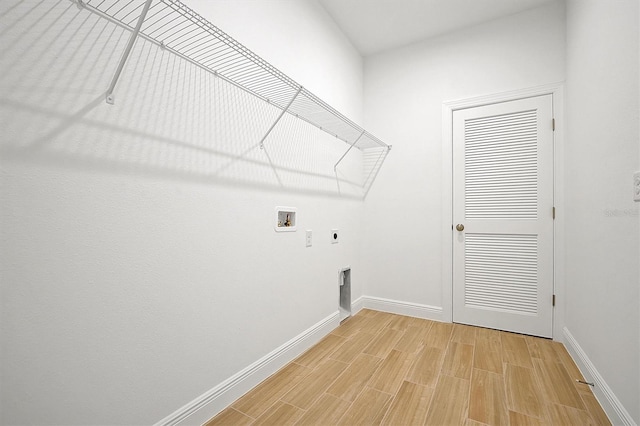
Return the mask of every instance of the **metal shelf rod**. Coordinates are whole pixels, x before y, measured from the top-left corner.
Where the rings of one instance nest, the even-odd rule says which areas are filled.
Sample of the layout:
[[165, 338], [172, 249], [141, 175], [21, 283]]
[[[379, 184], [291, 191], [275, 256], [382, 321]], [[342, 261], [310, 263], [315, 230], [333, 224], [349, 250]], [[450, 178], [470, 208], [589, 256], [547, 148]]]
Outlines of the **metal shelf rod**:
[[302, 89], [301, 85], [298, 90], [288, 104], [281, 112], [274, 122], [260, 141], [259, 145], [261, 149], [264, 149], [264, 142], [265, 140], [269, 135], [283, 116], [287, 111], [298, 95]]
[[128, 43], [122, 56], [106, 94], [106, 102], [109, 104], [114, 104], [114, 99], [113, 92], [122, 71], [124, 67], [136, 40], [143, 22], [151, 4], [152, 0], [146, 0], [143, 8], [135, 28], [131, 34]]
[[336, 163], [334, 166], [334, 171], [336, 171], [339, 164], [346, 156], [355, 145], [362, 137], [364, 135], [365, 131], [363, 130], [361, 134], [358, 137], [349, 147], [346, 151], [340, 158]]

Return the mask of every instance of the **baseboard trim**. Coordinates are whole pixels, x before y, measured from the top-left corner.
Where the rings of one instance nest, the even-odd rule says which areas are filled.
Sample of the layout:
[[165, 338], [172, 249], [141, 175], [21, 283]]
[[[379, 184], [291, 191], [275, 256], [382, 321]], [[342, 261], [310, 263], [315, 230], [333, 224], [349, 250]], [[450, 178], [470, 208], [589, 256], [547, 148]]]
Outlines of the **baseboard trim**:
[[356, 314], [364, 308], [364, 305], [363, 296], [362, 296], [353, 301], [351, 306], [352, 310], [352, 316], [356, 315]]
[[[156, 423], [155, 426], [174, 426], [201, 425], [226, 408], [241, 396], [290, 362], [334, 330], [339, 324], [339, 313], [337, 311], [316, 324], [252, 364]], [[352, 302], [352, 316], [364, 308], [420, 318], [442, 321], [442, 308], [375, 297], [362, 296]]]
[[619, 425], [637, 426], [634, 420], [608, 385], [577, 341], [567, 327], [563, 327], [563, 333], [564, 339], [568, 350], [578, 365], [586, 380], [595, 384], [593, 388], [594, 394], [600, 403], [613, 425]]
[[443, 311], [441, 307], [432, 306], [394, 300], [382, 298], [366, 296], [359, 298], [362, 299], [362, 304], [364, 308], [408, 316], [439, 321], [443, 321]]
[[300, 334], [207, 392], [182, 407], [158, 422], [154, 426], [193, 425], [201, 425], [224, 409], [241, 396], [294, 359], [327, 335], [339, 325], [339, 312], [336, 311]]

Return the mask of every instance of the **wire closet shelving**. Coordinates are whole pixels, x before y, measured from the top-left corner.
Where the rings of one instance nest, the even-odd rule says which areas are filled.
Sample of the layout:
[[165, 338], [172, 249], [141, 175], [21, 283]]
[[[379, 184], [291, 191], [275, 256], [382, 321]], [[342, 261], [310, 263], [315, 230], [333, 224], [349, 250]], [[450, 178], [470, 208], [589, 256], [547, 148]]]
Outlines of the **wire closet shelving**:
[[212, 74], [278, 108], [281, 112], [260, 141], [261, 147], [284, 114], [290, 114], [312, 125], [346, 143], [348, 147], [334, 165], [334, 171], [354, 146], [363, 152], [364, 173], [362, 187], [364, 197], [368, 192], [391, 147], [361, 127], [201, 16], [178, 0], [73, 0], [80, 7], [88, 10], [131, 32], [129, 40], [106, 93], [106, 103], [115, 103], [114, 91], [121, 73], [137, 38], [149, 41]]

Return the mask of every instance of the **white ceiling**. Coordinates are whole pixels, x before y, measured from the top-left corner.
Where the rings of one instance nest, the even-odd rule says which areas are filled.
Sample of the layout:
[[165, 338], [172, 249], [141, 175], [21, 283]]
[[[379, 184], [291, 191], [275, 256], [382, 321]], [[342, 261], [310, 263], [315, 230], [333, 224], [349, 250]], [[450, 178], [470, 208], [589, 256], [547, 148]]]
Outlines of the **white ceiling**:
[[361, 54], [365, 56], [401, 46], [473, 25], [538, 7], [546, 3], [561, 0], [319, 0], [323, 6]]

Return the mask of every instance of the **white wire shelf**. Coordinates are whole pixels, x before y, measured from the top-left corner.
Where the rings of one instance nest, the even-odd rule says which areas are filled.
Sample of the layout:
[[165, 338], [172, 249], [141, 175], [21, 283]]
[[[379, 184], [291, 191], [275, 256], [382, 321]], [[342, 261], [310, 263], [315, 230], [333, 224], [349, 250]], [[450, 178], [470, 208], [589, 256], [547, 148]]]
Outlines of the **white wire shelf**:
[[179, 1], [175, 0], [74, 0], [78, 5], [102, 17], [131, 32], [129, 43], [106, 94], [108, 103], [115, 102], [113, 93], [130, 51], [138, 37], [145, 39], [249, 93], [280, 109], [281, 113], [259, 143], [262, 145], [284, 114], [290, 114], [334, 136], [350, 146], [334, 167], [335, 169], [353, 147], [374, 153], [373, 169], [365, 172], [363, 187], [365, 196], [391, 147], [358, 125], [250, 50]]

